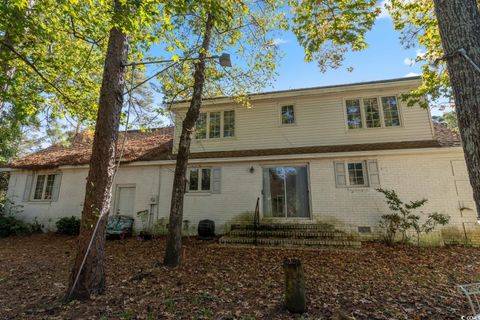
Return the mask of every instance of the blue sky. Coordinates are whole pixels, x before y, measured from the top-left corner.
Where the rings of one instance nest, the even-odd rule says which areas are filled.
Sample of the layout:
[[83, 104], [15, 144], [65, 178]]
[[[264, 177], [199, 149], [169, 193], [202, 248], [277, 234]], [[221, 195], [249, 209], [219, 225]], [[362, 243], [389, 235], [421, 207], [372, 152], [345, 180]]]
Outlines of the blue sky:
[[[422, 51], [418, 48], [404, 49], [400, 44], [398, 32], [394, 30], [391, 18], [387, 15], [383, 15], [376, 22], [374, 28], [368, 33], [366, 38], [369, 46], [366, 50], [359, 52], [353, 52], [348, 54], [343, 68], [336, 69], [321, 73], [315, 62], [307, 63], [303, 60], [303, 48], [299, 46], [293, 33], [287, 32], [277, 39], [285, 54], [278, 69], [279, 75], [273, 86], [266, 90], [278, 90], [346, 83], [398, 78], [410, 75], [416, 75], [421, 73], [419, 65], [411, 65], [411, 59], [415, 59], [416, 55]], [[354, 68], [353, 73], [345, 70], [349, 65]]]

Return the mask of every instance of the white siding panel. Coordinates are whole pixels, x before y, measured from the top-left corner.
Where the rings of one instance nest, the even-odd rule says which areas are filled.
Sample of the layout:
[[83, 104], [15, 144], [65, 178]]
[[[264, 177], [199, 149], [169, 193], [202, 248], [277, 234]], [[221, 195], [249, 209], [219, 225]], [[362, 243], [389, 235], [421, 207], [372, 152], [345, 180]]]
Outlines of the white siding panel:
[[[346, 95], [325, 95], [315, 98], [309, 97], [303, 98], [299, 97], [286, 100], [268, 100], [254, 101], [252, 108], [248, 109], [240, 106], [228, 105], [206, 105], [202, 111], [228, 110], [235, 109], [236, 119], [236, 132], [234, 138], [192, 140], [191, 152], [218, 151], [295, 147], [306, 146], [340, 145], [400, 141], [423, 140], [429, 140], [433, 139], [429, 111], [418, 106], [409, 107], [399, 98], [402, 126], [397, 128], [378, 128], [347, 130], [345, 120], [344, 99], [348, 97], [363, 97], [393, 95], [399, 96], [402, 92], [393, 90], [373, 91], [367, 91], [350, 93]], [[296, 121], [295, 125], [281, 126], [280, 121], [280, 107], [285, 104], [294, 104]], [[175, 146], [177, 145], [183, 116], [185, 109], [178, 111], [176, 125]]]

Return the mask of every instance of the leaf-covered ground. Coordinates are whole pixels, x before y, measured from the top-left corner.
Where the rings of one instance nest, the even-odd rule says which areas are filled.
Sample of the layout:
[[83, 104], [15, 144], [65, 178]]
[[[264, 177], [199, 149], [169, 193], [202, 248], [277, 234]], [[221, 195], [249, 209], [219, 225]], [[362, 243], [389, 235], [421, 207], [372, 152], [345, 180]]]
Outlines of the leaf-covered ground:
[[28, 237], [0, 239], [0, 318], [35, 319], [271, 319], [284, 319], [301, 318], [289, 313], [282, 307], [283, 287], [282, 259], [294, 257], [303, 259], [308, 297], [308, 310], [301, 319], [337, 319], [340, 313], [359, 319], [458, 319], [469, 311], [465, 298], [458, 291], [457, 284], [473, 282], [480, 278], [480, 249], [456, 247], [442, 248], [387, 247], [377, 244], [368, 244], [359, 249], [331, 249], [307, 250], [221, 247], [192, 239], [186, 240], [186, 260], [181, 268], [169, 268], [161, 266], [165, 245], [164, 239], [143, 242], [135, 239], [107, 241], [107, 293], [86, 302], [75, 302], [65, 305], [61, 303], [75, 251], [75, 239], [56, 235], [36, 235]]

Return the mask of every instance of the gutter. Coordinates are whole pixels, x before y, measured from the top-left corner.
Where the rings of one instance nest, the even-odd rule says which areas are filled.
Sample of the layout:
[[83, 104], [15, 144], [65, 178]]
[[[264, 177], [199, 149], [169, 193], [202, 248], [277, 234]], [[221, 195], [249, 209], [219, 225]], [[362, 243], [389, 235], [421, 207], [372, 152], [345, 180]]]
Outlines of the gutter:
[[[370, 89], [373, 88], [377, 89], [407, 87], [418, 87], [421, 83], [421, 77], [410, 77], [364, 82], [345, 84], [323, 86], [307, 88], [292, 89], [258, 93], [247, 95], [251, 101], [256, 100], [279, 98], [287, 97], [292, 98], [298, 96], [302, 96], [302, 97], [321, 94], [335, 93], [349, 91]], [[207, 98], [202, 100], [202, 105], [210, 105], [235, 102], [231, 97], [223, 96]], [[172, 103], [172, 109], [184, 108], [189, 106], [189, 100], [184, 100]]]

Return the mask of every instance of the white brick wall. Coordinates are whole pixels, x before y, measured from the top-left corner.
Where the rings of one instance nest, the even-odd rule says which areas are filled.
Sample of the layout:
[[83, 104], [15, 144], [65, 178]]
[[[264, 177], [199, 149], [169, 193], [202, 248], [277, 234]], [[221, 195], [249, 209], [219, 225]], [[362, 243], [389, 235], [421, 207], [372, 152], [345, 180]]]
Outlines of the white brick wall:
[[[372, 188], [335, 188], [333, 161], [353, 159], [357, 160], [376, 159], [378, 163], [381, 187], [396, 190], [402, 200], [408, 201], [425, 198], [429, 200], [423, 211], [449, 214], [452, 218], [449, 227], [463, 228], [462, 223], [472, 226], [476, 224], [476, 212], [472, 210], [460, 210], [461, 206], [473, 209], [474, 205], [466, 172], [462, 152], [456, 153], [438, 153], [410, 155], [381, 155], [377, 156], [304, 160], [282, 160], [201, 164], [207, 167], [222, 167], [221, 194], [189, 194], [185, 195], [184, 219], [189, 221], [193, 232], [199, 220], [206, 219], [214, 220], [219, 231], [223, 231], [224, 225], [230, 223], [246, 211], [253, 211], [257, 197], [262, 197], [262, 166], [276, 164], [280, 165], [309, 164], [312, 219], [303, 222], [328, 222], [348, 231], [356, 231], [358, 226], [377, 227], [380, 216], [388, 211], [383, 196]], [[17, 203], [24, 205], [23, 219], [30, 220], [36, 217], [49, 228], [53, 230], [55, 221], [62, 216], [80, 215], [83, 201], [87, 171], [84, 167], [76, 169], [64, 169], [58, 202], [46, 203], [21, 203], [26, 179], [26, 172], [20, 171], [13, 172], [10, 180], [9, 197]], [[159, 204], [153, 208], [154, 217], [167, 218], [169, 214], [171, 191], [174, 165], [122, 166], [114, 184], [135, 184], [136, 190], [134, 212], [149, 209], [149, 200], [152, 195], [159, 194]], [[141, 228], [140, 220], [136, 219], [136, 230]], [[250, 167], [254, 167], [254, 172], [250, 173]]]

